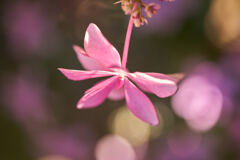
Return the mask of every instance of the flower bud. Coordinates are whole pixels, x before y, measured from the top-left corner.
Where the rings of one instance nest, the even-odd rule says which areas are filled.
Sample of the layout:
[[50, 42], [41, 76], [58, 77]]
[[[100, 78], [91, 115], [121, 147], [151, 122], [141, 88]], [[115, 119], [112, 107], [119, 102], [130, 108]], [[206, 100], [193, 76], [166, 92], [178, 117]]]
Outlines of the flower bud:
[[133, 4], [132, 0], [122, 0], [121, 3], [122, 10], [123, 10], [126, 15], [131, 14], [133, 6]]
[[147, 4], [145, 7], [145, 12], [147, 16], [147, 17], [151, 18], [153, 15], [157, 13], [157, 11], [160, 7], [160, 5], [155, 3], [149, 3], [151, 4]]

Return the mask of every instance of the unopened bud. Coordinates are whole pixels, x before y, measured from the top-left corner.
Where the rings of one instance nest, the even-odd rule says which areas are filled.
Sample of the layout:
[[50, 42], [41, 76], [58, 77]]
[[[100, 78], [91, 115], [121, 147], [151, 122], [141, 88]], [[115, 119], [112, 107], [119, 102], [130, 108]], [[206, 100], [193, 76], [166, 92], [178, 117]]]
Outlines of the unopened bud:
[[122, 0], [121, 7], [122, 5], [122, 9], [126, 15], [131, 14], [133, 6], [133, 4], [132, 0]]
[[160, 7], [160, 5], [155, 3], [149, 3], [151, 4], [147, 4], [145, 8], [145, 12], [147, 16], [147, 17], [151, 18], [153, 15], [157, 13], [157, 11]]

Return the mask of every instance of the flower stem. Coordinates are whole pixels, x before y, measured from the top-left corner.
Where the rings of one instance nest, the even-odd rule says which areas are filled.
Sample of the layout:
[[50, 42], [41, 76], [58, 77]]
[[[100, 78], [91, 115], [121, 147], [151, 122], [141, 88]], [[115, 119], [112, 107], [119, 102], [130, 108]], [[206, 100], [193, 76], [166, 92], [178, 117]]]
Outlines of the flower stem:
[[131, 36], [133, 25], [133, 19], [131, 15], [130, 18], [127, 31], [125, 41], [123, 53], [122, 62], [122, 66], [125, 70], [126, 68], [128, 54], [128, 51], [130, 42]]

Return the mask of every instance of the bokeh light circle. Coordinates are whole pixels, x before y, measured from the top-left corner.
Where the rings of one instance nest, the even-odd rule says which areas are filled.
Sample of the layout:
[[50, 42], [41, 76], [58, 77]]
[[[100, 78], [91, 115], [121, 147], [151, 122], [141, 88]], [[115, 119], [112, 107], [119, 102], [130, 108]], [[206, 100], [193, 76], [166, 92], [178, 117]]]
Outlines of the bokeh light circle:
[[149, 140], [151, 127], [150, 126], [149, 124], [143, 122], [137, 118], [128, 110], [126, 106], [124, 106], [120, 108], [113, 113], [110, 119], [110, 128], [112, 133], [118, 135], [119, 135], [125, 138], [134, 146], [139, 146], [142, 144], [143, 144]]
[[135, 160], [136, 158], [135, 152], [131, 145], [129, 144], [127, 140], [119, 136], [115, 135], [107, 135], [98, 141], [98, 142], [95, 149], [95, 156], [97, 160]]
[[223, 98], [222, 94], [220, 90], [217, 86], [212, 83], [208, 82], [206, 78], [202, 76], [198, 75], [194, 75], [185, 79], [182, 83], [179, 88], [179, 90], [172, 100], [172, 105], [175, 112], [177, 114], [181, 117], [185, 119], [190, 128], [197, 131], [206, 131], [213, 127], [215, 125], [219, 118], [221, 113], [223, 102]]

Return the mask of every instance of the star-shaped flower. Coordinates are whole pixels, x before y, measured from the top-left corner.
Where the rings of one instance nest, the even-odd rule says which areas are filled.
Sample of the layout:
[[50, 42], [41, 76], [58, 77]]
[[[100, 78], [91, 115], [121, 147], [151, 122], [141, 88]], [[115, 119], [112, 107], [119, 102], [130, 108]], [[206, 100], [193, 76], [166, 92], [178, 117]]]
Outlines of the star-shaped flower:
[[[84, 44], [84, 49], [76, 45], [73, 47], [76, 52], [80, 62], [86, 70], [74, 70], [59, 68], [59, 69], [68, 79], [76, 81], [100, 77], [110, 77], [98, 83], [86, 91], [84, 95], [77, 104], [77, 109], [95, 107], [101, 104], [107, 98], [118, 100], [125, 97], [128, 108], [135, 116], [144, 121], [153, 125], [157, 125], [159, 122], [154, 106], [149, 99], [141, 90], [152, 93], [162, 98], [173, 95], [177, 91], [176, 79], [167, 75], [156, 73], [146, 73], [138, 72], [130, 73], [126, 68], [126, 54], [124, 54], [122, 63], [118, 51], [107, 40], [96, 25], [91, 23], [88, 27], [85, 35]], [[131, 35], [132, 23], [130, 23], [130, 26], [126, 38], [127, 43], [125, 43], [124, 52], [126, 53], [128, 50], [130, 35]], [[140, 88], [139, 90], [136, 85]]]

